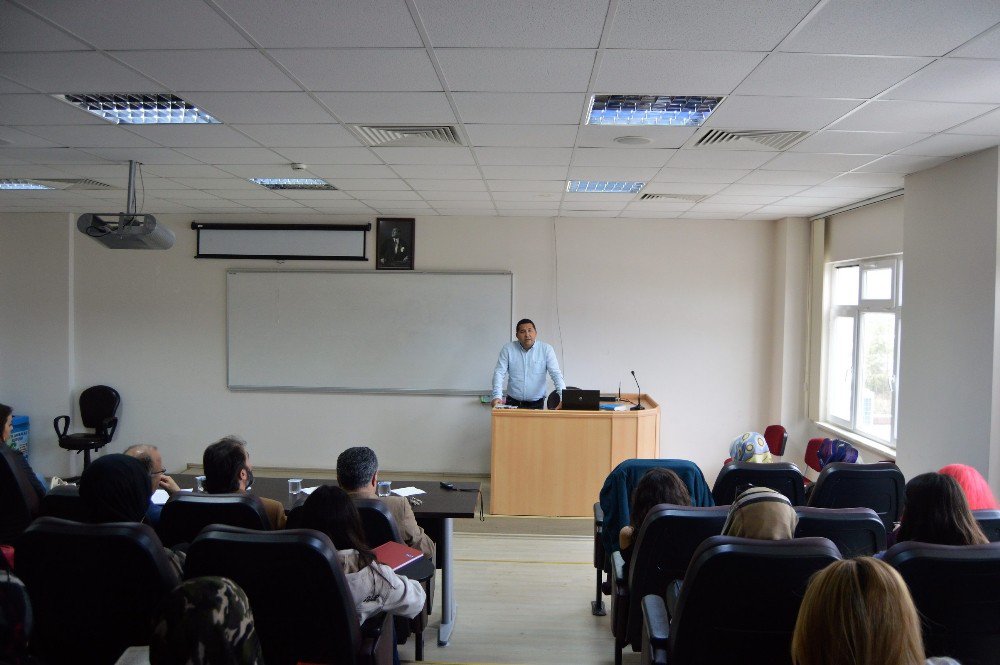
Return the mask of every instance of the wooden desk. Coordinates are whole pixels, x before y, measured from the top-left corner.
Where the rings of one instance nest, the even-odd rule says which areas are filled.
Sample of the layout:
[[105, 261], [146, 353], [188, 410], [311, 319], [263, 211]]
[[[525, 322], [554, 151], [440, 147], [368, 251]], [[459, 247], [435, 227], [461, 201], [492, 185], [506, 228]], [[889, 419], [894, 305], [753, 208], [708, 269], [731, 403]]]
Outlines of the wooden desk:
[[[491, 513], [499, 515], [571, 516], [590, 516], [605, 478], [615, 466], [626, 459], [659, 457], [660, 411], [658, 404], [644, 394], [642, 400], [643, 411], [588, 411], [492, 409]], [[635, 401], [637, 396], [631, 393], [622, 397]]]
[[[438, 481], [421, 481], [393, 480], [393, 488], [413, 486], [427, 492], [416, 496], [422, 503], [412, 508], [418, 523], [436, 543], [436, 566], [441, 569], [441, 619], [438, 638], [439, 646], [447, 646], [456, 619], [457, 607], [454, 595], [453, 560], [453, 518], [474, 518], [479, 492], [479, 482], [454, 482], [454, 486], [463, 491], [451, 491], [443, 489]], [[304, 498], [288, 494], [287, 478], [277, 478], [257, 476], [251, 491], [256, 495], [273, 499], [283, 503], [287, 511]], [[176, 474], [171, 476], [182, 488], [195, 488], [195, 475]], [[336, 480], [302, 478], [302, 484], [304, 488], [328, 484], [336, 485]]]

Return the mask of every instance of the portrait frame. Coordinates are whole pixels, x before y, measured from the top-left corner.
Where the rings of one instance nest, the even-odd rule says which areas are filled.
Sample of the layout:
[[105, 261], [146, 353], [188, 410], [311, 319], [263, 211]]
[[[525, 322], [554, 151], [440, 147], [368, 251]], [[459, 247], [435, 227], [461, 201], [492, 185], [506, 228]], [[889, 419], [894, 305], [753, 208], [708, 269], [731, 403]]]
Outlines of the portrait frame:
[[[414, 252], [415, 218], [398, 218], [380, 217], [376, 221], [375, 264], [376, 270], [414, 270]], [[393, 236], [395, 230], [397, 235]]]

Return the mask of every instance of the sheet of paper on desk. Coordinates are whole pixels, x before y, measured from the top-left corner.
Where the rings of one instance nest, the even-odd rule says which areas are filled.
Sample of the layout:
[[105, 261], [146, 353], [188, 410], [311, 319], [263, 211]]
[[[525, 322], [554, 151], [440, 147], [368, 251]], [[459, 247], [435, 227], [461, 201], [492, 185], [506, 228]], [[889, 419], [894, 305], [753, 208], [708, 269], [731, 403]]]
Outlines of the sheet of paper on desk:
[[314, 487], [310, 487], [302, 488], [301, 493], [303, 493], [307, 495], [311, 495], [319, 486], [312, 486]]
[[400, 496], [405, 497], [420, 494], [427, 493], [424, 491], [412, 486], [407, 486], [409, 487], [405, 487], [391, 490], [391, 493]]
[[165, 490], [161, 489], [157, 489], [153, 494], [151, 498], [151, 502], [157, 505], [164, 505], [169, 498], [169, 494]]

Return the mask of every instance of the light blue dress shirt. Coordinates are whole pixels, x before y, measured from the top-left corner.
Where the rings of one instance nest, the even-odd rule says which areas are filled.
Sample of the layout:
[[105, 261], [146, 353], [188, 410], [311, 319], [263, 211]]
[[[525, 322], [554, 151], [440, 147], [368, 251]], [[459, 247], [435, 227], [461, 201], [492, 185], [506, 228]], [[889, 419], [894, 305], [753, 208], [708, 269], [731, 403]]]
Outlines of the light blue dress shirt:
[[534, 401], [546, 396], [546, 372], [550, 376], [556, 389], [560, 395], [566, 386], [553, 347], [543, 342], [536, 341], [528, 351], [524, 350], [518, 341], [507, 342], [501, 350], [493, 377], [492, 398], [502, 398], [504, 379], [508, 378], [506, 395], [521, 401]]

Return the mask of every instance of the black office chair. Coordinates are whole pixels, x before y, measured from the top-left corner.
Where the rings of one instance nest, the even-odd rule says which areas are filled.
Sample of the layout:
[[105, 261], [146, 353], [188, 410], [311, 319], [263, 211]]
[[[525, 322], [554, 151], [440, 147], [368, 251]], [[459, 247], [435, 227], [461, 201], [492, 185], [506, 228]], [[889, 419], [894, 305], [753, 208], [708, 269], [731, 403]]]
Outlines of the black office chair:
[[821, 472], [807, 501], [808, 506], [826, 508], [868, 507], [878, 513], [888, 533], [900, 517], [905, 495], [905, 480], [902, 473], [896, 465], [891, 463], [857, 464], [839, 462], [828, 464]]
[[20, 453], [10, 449], [7, 445], [0, 443], [0, 507], [0, 543], [11, 543], [22, 534], [39, 512], [39, 500], [36, 492], [30, 481], [19, 457]]
[[841, 558], [835, 545], [825, 538], [808, 538], [773, 541], [764, 541], [716, 535], [702, 543], [688, 568], [674, 615], [668, 620], [663, 597], [651, 594], [641, 599], [644, 618], [642, 651], [644, 663], [687, 665], [694, 663], [740, 663], [744, 665], [791, 665], [791, 639], [802, 597], [811, 575]]
[[177, 492], [163, 506], [160, 519], [159, 532], [165, 545], [172, 546], [181, 543], [191, 543], [207, 525], [221, 524], [266, 531], [271, 527], [264, 507], [259, 497], [245, 493], [221, 494], [208, 494], [188, 492]]
[[972, 511], [972, 513], [980, 527], [991, 543], [1000, 541], [1000, 510], [994, 510], [985, 509]]
[[640, 607], [641, 599], [648, 594], [665, 595], [673, 582], [684, 578], [693, 554], [707, 538], [721, 534], [730, 506], [700, 507], [689, 507], [659, 504], [648, 513], [634, 541], [633, 554], [626, 577], [623, 560], [619, 551], [613, 555], [614, 564], [612, 582], [612, 629], [615, 639], [615, 664], [621, 665], [623, 648], [629, 644], [635, 652], [641, 649], [642, 620]]
[[831, 540], [838, 548], [844, 558], [851, 558], [861, 556], [871, 556], [886, 549], [887, 538], [885, 526], [877, 513], [869, 508], [843, 508], [833, 509], [798, 506], [794, 509], [799, 517], [795, 534], [795, 538], [812, 537], [822, 537]]
[[265, 532], [218, 525], [204, 530], [189, 547], [184, 577], [219, 576], [230, 578], [245, 591], [251, 605], [265, 660], [268, 665], [293, 665], [299, 662], [380, 665], [392, 663], [392, 615], [379, 614], [360, 626], [352, 596], [332, 543], [326, 535], [313, 530], [299, 529]]
[[48, 517], [40, 517], [23, 533], [17, 548], [16, 573], [25, 583], [32, 601], [35, 625], [31, 648], [42, 661], [52, 663], [114, 663], [128, 646], [149, 644], [152, 617], [157, 604], [179, 581], [156, 534], [146, 525], [135, 523], [84, 524]]
[[84, 453], [84, 469], [91, 463], [91, 451], [97, 451], [112, 440], [118, 423], [116, 415], [121, 401], [119, 393], [109, 386], [97, 385], [86, 389], [80, 394], [79, 403], [81, 418], [84, 426], [95, 431], [88, 433], [67, 434], [71, 417], [67, 415], [56, 417], [53, 422], [60, 448]]
[[732, 462], [723, 466], [716, 479], [712, 489], [712, 495], [716, 505], [729, 505], [733, 503], [740, 488], [748, 485], [771, 488], [787, 497], [793, 506], [804, 505], [804, 484], [801, 472], [797, 466], [789, 462], [771, 463]]
[[966, 665], [984, 665], [996, 663], [1000, 646], [1000, 543], [969, 546], [946, 546], [909, 541], [897, 544], [888, 550], [884, 560], [898, 570], [908, 586], [921, 619], [925, 649], [928, 657], [949, 656]]
[[79, 487], [75, 485], [61, 485], [51, 489], [42, 500], [40, 506], [40, 515], [80, 522], [92, 522], [89, 508], [81, 498], [79, 494]]
[[[390, 541], [404, 543], [401, 533], [393, 516], [384, 502], [378, 499], [364, 498], [355, 498], [354, 503], [358, 510], [364, 530], [367, 543], [370, 547], [376, 547]], [[426, 627], [432, 603], [432, 594], [434, 586], [434, 578], [421, 582], [427, 597], [423, 611], [411, 620], [401, 617], [395, 617], [395, 623], [397, 644], [404, 644], [411, 632], [415, 635], [415, 660], [422, 661], [424, 652], [423, 632]]]

